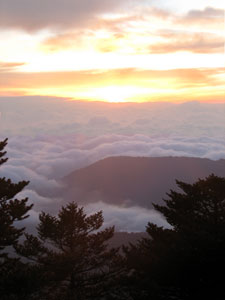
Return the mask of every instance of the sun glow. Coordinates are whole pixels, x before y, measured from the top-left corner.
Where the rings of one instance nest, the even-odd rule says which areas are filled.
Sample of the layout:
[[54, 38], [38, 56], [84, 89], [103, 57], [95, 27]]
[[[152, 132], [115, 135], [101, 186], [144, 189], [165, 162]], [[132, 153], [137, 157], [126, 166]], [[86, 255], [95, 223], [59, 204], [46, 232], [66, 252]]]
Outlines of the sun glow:
[[82, 96], [86, 98], [86, 97], [94, 100], [103, 101], [114, 103], [123, 102], [128, 102], [133, 100], [139, 96], [140, 98], [140, 94], [144, 94], [146, 92], [145, 88], [141, 88], [132, 86], [107, 86], [103, 87], [93, 88], [83, 93], [83, 95], [80, 94], [79, 96]]
[[[90, 21], [74, 23], [74, 15], [70, 15], [70, 6], [67, 7], [68, 18], [73, 17], [65, 23], [64, 16], [49, 21], [40, 13], [40, 22], [31, 22], [22, 15], [15, 22], [21, 19], [21, 24], [13, 25], [0, 30], [0, 95], [34, 95], [67, 97], [71, 99], [95, 101], [120, 102], [171, 101], [206, 100], [219, 101], [224, 98], [224, 22], [221, 0], [200, 0], [197, 7], [194, 0], [186, 1], [184, 6], [177, 0], [170, 0], [171, 11], [160, 2], [160, 7], [151, 5], [144, 0], [137, 5], [128, 5], [127, 9], [109, 10], [104, 10], [93, 15]], [[9, 23], [14, 19], [10, 17]]]
[[146, 98], [151, 94], [158, 93], [158, 90], [151, 89], [143, 87], [127, 86], [119, 86], [104, 86], [94, 87], [84, 88], [86, 87], [80, 88], [76, 88], [75, 86], [65, 87], [60, 87], [56, 88], [54, 87], [50, 88], [46, 87], [41, 89], [30, 89], [27, 93], [27, 95], [33, 95], [52, 96], [65, 97], [71, 100], [99, 101], [114, 103], [133, 102], [144, 102]]

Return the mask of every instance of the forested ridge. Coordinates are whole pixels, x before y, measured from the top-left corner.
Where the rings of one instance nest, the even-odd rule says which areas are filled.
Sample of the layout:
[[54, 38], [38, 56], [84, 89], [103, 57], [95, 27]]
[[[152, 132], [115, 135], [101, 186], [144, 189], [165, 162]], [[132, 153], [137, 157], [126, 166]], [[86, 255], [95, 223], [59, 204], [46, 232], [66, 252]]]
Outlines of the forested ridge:
[[[114, 227], [103, 228], [104, 219], [102, 210], [87, 216], [83, 207], [79, 207], [73, 200], [59, 210], [58, 215], [52, 215], [43, 211], [39, 216], [39, 222], [36, 229], [36, 234], [28, 234], [27, 229], [20, 225], [24, 219], [29, 218], [29, 212], [33, 208], [27, 198], [18, 200], [15, 196], [29, 184], [26, 180], [14, 184], [10, 179], [0, 178], [0, 300], [41, 300], [126, 299], [131, 300], [148, 299], [152, 300], [163, 299], [225, 299], [225, 278], [221, 275], [225, 267], [225, 178], [212, 174], [207, 177], [196, 181], [192, 184], [176, 180], [179, 191], [169, 190], [162, 205], [153, 203], [154, 208], [164, 216], [170, 226], [165, 228], [149, 222], [146, 226], [146, 235], [140, 238], [137, 242], [128, 244], [121, 247], [113, 247], [110, 243], [115, 231]], [[0, 165], [7, 163], [5, 148], [7, 144], [7, 139], [0, 143]]]

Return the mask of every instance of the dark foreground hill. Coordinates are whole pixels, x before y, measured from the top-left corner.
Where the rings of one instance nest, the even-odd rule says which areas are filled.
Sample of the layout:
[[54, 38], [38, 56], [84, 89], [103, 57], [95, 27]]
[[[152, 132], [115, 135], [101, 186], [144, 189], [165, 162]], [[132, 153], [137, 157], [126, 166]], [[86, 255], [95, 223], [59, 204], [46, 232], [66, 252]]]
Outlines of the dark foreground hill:
[[65, 197], [69, 199], [76, 197], [82, 199], [82, 203], [101, 201], [118, 205], [126, 205], [131, 206], [136, 205], [146, 207], [152, 207], [152, 202], [159, 203], [166, 197], [166, 193], [171, 189], [176, 189], [175, 179], [187, 182], [192, 183], [199, 178], [203, 178], [213, 173], [219, 176], [225, 177], [225, 160], [212, 161], [208, 159], [181, 157], [159, 157], [155, 158], [141, 157], [110, 157], [99, 161], [87, 167], [77, 170], [66, 176], [63, 180], [66, 185]]

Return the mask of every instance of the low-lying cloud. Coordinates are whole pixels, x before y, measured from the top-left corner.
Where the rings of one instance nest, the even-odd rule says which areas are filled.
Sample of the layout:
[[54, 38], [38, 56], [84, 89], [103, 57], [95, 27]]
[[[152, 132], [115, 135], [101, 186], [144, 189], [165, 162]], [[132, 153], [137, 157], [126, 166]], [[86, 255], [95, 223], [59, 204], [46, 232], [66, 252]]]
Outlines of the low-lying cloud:
[[[26, 141], [26, 136], [38, 137], [49, 137], [39, 141], [41, 149], [50, 147], [48, 143], [54, 136], [63, 136], [74, 134], [77, 142], [82, 143], [91, 137], [116, 134], [117, 135], [129, 135], [141, 134], [149, 136], [167, 136], [195, 137], [204, 136], [211, 137], [224, 136], [225, 132], [224, 120], [225, 108], [225, 103], [200, 103], [195, 101], [180, 104], [166, 103], [121, 103], [117, 104], [113, 103], [89, 102], [75, 101], [67, 101], [66, 99], [41, 97], [0, 97], [0, 113], [1, 111], [0, 123], [1, 135], [8, 136], [17, 136], [22, 135], [25, 143]], [[204, 76], [198, 80], [197, 84], [202, 84], [206, 77]], [[53, 147], [52, 152], [61, 152], [60, 148]], [[182, 76], [183, 73], [181, 69], [177, 74]], [[195, 75], [201, 77], [200, 72]], [[184, 85], [187, 84], [184, 77]]]
[[[170, 156], [180, 156], [210, 158], [216, 160], [225, 158], [225, 147], [224, 104], [205, 104], [196, 102], [180, 104], [159, 103], [135, 104], [114, 104], [78, 102], [74, 103], [58, 99], [29, 98], [0, 99], [1, 109], [1, 131], [0, 140], [9, 137], [7, 152], [8, 162], [0, 167], [0, 177], [6, 176], [16, 182], [22, 180], [27, 180], [31, 181], [26, 189], [20, 193], [20, 197], [28, 197], [34, 204], [29, 223], [31, 219], [36, 222], [39, 212], [43, 210], [53, 213], [57, 212], [61, 205], [65, 204], [61, 193], [62, 185], [59, 180], [74, 170], [87, 166], [101, 159], [112, 156], [145, 156], [149, 157]], [[106, 224], [118, 223], [118, 228], [133, 231], [144, 230], [144, 225], [151, 219], [159, 225], [165, 224], [161, 216], [152, 211], [147, 210], [141, 207], [118, 207], [100, 203], [101, 199], [96, 198], [96, 203], [92, 203], [87, 206], [88, 211], [101, 208], [105, 217]], [[71, 201], [75, 201], [82, 205], [82, 201], [75, 196]]]
[[102, 210], [104, 217], [104, 224], [106, 227], [115, 225], [115, 230], [118, 231], [143, 232], [148, 222], [151, 222], [161, 226], [169, 228], [170, 226], [166, 221], [162, 215], [153, 209], [147, 209], [136, 206], [130, 207], [120, 207], [112, 205], [108, 205], [102, 202], [98, 202], [96, 203], [90, 204], [86, 206], [86, 212], [91, 213], [94, 211], [98, 211]]

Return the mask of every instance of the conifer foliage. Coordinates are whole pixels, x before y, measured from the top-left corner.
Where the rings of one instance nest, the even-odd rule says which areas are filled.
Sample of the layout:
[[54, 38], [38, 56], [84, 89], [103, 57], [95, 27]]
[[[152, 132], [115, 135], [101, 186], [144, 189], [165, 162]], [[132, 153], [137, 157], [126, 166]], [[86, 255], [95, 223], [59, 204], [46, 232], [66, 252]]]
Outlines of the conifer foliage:
[[[27, 198], [19, 200], [14, 197], [23, 190], [23, 188], [30, 182], [24, 181], [14, 183], [9, 179], [4, 178], [0, 178], [0, 295], [1, 299], [10, 299], [8, 294], [12, 294], [14, 289], [16, 289], [16, 283], [15, 274], [17, 266], [20, 264], [19, 259], [15, 258], [15, 256], [10, 258], [8, 254], [9, 251], [12, 252], [12, 250], [18, 243], [19, 238], [22, 236], [25, 228], [19, 226], [20, 221], [21, 221], [28, 217], [28, 212], [33, 206], [27, 204], [28, 200]], [[0, 142], [0, 165], [4, 164], [8, 160], [4, 157], [6, 153], [4, 149], [7, 144], [7, 139]], [[20, 267], [23, 265], [21, 263]]]
[[224, 299], [224, 294], [225, 278], [221, 275], [225, 268], [225, 178], [218, 177], [213, 174], [204, 179], [200, 179], [193, 184], [177, 181], [178, 186], [182, 192], [179, 192], [171, 190], [168, 194], [168, 199], [164, 200], [165, 205], [154, 205], [155, 209], [164, 215], [170, 226], [169, 228], [162, 228], [152, 223], [148, 223], [147, 230], [149, 237], [142, 240], [138, 246], [134, 246], [129, 249], [125, 249], [128, 263], [131, 269], [135, 270], [132, 278], [134, 285], [130, 288], [135, 299], [203, 299], [209, 297], [212, 299]]
[[114, 227], [107, 228], [103, 230], [99, 230], [103, 223], [103, 217], [101, 211], [91, 215], [87, 216], [82, 207], [78, 207], [77, 203], [71, 202], [60, 210], [57, 216], [53, 216], [45, 213], [40, 214], [40, 222], [38, 226], [38, 237], [28, 235], [24, 244], [17, 247], [19, 253], [35, 262], [41, 268], [41, 274], [46, 280], [46, 285], [44, 284], [42, 288], [43, 297], [57, 299], [100, 299], [104, 295], [113, 293], [111, 290], [116, 277], [121, 273], [121, 265], [118, 263], [121, 258], [118, 254], [118, 249], [109, 249], [107, 243], [114, 233]]
[[[28, 199], [27, 198], [20, 200], [14, 198], [17, 194], [23, 190], [23, 189], [29, 182], [25, 181], [17, 182], [19, 183], [14, 183], [9, 179], [4, 178], [0, 178], [0, 233], [1, 231], [0, 240], [0, 258], [4, 256], [3, 250], [8, 246], [13, 246], [18, 242], [18, 238], [23, 234], [24, 228], [19, 228], [15, 227], [15, 222], [23, 220], [28, 217], [27, 213], [33, 206], [27, 204]], [[0, 165], [6, 162], [7, 158], [2, 157], [7, 153], [2, 151], [7, 143], [7, 139], [0, 143]]]

